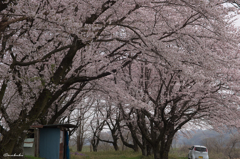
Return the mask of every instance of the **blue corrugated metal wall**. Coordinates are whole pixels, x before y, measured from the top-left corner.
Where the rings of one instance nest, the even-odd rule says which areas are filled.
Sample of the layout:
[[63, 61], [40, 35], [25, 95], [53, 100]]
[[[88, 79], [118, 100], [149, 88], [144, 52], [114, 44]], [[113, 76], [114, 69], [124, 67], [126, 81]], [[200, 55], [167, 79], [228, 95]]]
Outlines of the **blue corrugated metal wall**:
[[59, 152], [60, 148], [59, 144], [60, 140], [60, 130], [57, 128], [42, 128], [44, 129], [39, 129], [39, 137], [40, 135], [39, 142], [39, 157], [47, 159], [59, 159]]

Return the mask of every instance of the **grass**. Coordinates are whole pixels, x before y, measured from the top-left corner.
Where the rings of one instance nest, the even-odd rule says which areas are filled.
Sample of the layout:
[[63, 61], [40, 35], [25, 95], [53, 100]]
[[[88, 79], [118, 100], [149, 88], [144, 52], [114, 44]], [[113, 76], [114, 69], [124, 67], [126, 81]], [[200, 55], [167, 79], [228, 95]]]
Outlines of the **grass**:
[[[146, 157], [141, 155], [141, 153], [137, 153], [132, 151], [117, 151], [119, 152], [113, 151], [101, 151], [99, 152], [71, 152], [71, 159], [155, 159], [153, 158], [155, 157], [151, 156]], [[171, 155], [170, 153], [169, 159], [187, 159], [187, 157], [178, 157], [175, 155]], [[31, 156], [25, 156], [25, 159], [41, 159], [43, 158], [39, 158]]]
[[71, 154], [71, 159], [140, 159], [141, 155], [142, 154], [126, 151], [117, 151], [119, 152], [111, 151], [102, 151], [98, 152], [85, 152], [81, 153], [77, 152], [76, 154]]
[[[143, 156], [141, 154], [141, 152], [139, 152], [137, 153], [130, 150], [124, 151], [105, 151], [93, 152], [89, 152], [89, 147], [84, 147], [82, 152], [76, 152], [74, 148], [71, 149], [71, 155], [70, 159], [154, 159], [154, 157], [152, 156], [147, 156], [149, 157]], [[176, 154], [169, 154], [169, 159], [187, 159], [187, 157], [180, 157], [184, 155]], [[42, 159], [40, 158], [29, 156], [25, 156], [25, 159]]]
[[[101, 151], [99, 152], [75, 152], [75, 155], [72, 151], [71, 158], [72, 159], [154, 159], [154, 157], [152, 156], [144, 157], [140, 154], [142, 153], [138, 153], [131, 151], [117, 151], [119, 152], [113, 151]], [[187, 159], [187, 157], [178, 157], [170, 154], [169, 159]]]

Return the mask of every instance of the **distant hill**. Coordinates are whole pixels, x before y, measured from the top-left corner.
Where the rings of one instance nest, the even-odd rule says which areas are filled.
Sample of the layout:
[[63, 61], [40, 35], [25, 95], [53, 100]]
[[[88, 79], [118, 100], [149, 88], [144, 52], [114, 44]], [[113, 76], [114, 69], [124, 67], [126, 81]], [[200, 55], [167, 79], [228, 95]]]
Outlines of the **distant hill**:
[[[186, 131], [180, 132], [178, 133], [176, 138], [173, 142], [173, 145], [177, 146], [188, 145], [188, 146], [195, 145], [201, 145], [203, 140], [207, 138], [210, 138], [220, 136], [224, 139], [228, 139], [230, 136], [231, 132], [228, 132], [220, 133], [216, 131], [212, 130], [203, 130], [199, 129], [197, 130]], [[192, 134], [187, 136], [187, 138], [185, 134]], [[237, 131], [232, 130], [235, 132]]]

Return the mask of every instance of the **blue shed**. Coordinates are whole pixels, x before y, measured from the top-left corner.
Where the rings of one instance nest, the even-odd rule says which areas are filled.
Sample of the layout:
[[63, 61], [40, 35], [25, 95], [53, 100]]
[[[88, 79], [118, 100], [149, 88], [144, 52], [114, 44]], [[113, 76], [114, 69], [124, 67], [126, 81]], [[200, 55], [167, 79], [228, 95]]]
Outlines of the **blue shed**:
[[69, 138], [68, 134], [69, 128], [73, 128], [78, 126], [76, 126], [71, 124], [58, 124], [54, 125], [35, 125], [30, 127], [33, 128], [39, 128], [36, 130], [38, 130], [34, 138], [35, 138], [35, 156], [47, 159], [70, 159], [69, 153], [69, 149], [68, 144]]

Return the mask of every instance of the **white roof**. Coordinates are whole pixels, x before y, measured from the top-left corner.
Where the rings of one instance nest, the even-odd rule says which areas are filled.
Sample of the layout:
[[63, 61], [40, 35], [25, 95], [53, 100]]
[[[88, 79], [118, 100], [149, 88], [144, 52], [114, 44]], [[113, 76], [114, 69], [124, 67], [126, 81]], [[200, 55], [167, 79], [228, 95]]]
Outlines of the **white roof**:
[[200, 147], [207, 148], [205, 146], [199, 145], [194, 145], [194, 147]]

